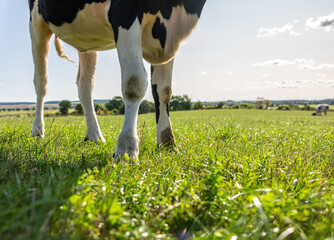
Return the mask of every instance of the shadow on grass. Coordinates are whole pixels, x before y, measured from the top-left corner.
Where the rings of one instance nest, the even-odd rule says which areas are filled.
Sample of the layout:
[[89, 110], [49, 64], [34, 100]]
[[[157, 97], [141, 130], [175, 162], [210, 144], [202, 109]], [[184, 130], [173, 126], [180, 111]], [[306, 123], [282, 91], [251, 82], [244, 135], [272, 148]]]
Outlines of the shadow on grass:
[[0, 134], [0, 239], [49, 239], [53, 226], [61, 208], [72, 194], [79, 178], [88, 170], [96, 168], [101, 169], [112, 159], [106, 146], [98, 146], [97, 144], [78, 142], [78, 140], [72, 147], [69, 141], [60, 142], [58, 137], [43, 139], [34, 139], [23, 135], [19, 136], [14, 131], [9, 134]]

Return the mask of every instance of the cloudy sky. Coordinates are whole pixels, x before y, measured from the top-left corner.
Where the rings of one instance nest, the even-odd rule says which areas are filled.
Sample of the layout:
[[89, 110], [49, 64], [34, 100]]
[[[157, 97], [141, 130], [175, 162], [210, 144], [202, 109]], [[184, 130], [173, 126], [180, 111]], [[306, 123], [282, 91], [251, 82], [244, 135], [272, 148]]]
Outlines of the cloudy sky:
[[[334, 98], [334, 0], [328, 0], [228, 0], [208, 0], [198, 26], [189, 39], [184, 42], [175, 60], [173, 91], [175, 95], [188, 94], [194, 100], [210, 101], [219, 100], [253, 100], [257, 97], [264, 97], [270, 99], [315, 99]], [[0, 0], [0, 102], [25, 101], [35, 101], [35, 94], [32, 80], [33, 76], [33, 69], [28, 28], [29, 16], [27, 0]], [[65, 99], [78, 100], [75, 82], [77, 67], [59, 58], [52, 45], [49, 62], [49, 80], [47, 101]], [[100, 52], [95, 82], [94, 99], [109, 99], [120, 94], [120, 69], [115, 51]], [[72, 59], [77, 60], [76, 50], [65, 44], [65, 51]], [[150, 87], [145, 98], [152, 100]]]

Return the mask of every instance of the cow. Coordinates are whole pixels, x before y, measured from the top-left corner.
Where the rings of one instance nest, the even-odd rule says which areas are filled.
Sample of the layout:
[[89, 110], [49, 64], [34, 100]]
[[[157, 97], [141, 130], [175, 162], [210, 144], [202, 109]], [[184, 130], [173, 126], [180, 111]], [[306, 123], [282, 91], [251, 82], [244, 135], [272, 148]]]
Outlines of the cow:
[[329, 109], [329, 105], [327, 104], [321, 104], [317, 106], [315, 110], [315, 113], [312, 115], [320, 116], [322, 115], [322, 111], [323, 112], [325, 116], [326, 116]]
[[94, 108], [92, 95], [98, 51], [117, 49], [118, 56], [121, 69], [121, 88], [125, 106], [125, 115], [122, 130], [118, 138], [114, 158], [118, 160], [123, 158], [126, 153], [132, 159], [137, 160], [139, 152], [139, 139], [137, 133], [137, 118], [139, 105], [145, 94], [148, 86], [147, 73], [143, 64], [143, 58], [151, 65], [151, 86], [156, 110], [157, 146], [175, 146], [175, 140], [169, 117], [169, 103], [172, 93], [172, 74], [174, 58], [182, 40], [188, 37], [197, 24], [206, 0], [28, 0], [30, 9], [30, 31], [33, 59], [35, 67], [34, 80], [35, 91], [37, 96], [36, 111], [31, 135], [38, 137], [43, 137], [45, 133], [43, 114], [44, 108], [44, 101], [47, 91], [48, 74], [47, 69], [48, 54], [51, 36], [55, 35], [54, 41], [58, 55], [69, 60], [63, 51], [62, 40], [77, 49], [79, 58], [78, 71], [76, 83], [78, 87], [78, 95], [81, 102], [86, 120], [87, 131], [85, 140], [100, 142], [105, 142], [98, 123]]

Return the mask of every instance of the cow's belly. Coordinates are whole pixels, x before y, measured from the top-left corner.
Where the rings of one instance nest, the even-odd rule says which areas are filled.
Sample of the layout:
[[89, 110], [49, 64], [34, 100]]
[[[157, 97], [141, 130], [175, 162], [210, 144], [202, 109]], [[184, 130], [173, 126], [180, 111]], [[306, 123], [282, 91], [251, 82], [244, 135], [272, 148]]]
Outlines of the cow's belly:
[[108, 11], [110, 7], [110, 1], [102, 3], [97, 3], [87, 4], [83, 10], [79, 11], [76, 17], [73, 22], [69, 23], [65, 23], [61, 26], [57, 26], [50, 23], [49, 24], [50, 29], [61, 39], [65, 42], [71, 45], [80, 51], [84, 52], [91, 51], [98, 51], [112, 49], [116, 47], [113, 30], [111, 25], [108, 19]]

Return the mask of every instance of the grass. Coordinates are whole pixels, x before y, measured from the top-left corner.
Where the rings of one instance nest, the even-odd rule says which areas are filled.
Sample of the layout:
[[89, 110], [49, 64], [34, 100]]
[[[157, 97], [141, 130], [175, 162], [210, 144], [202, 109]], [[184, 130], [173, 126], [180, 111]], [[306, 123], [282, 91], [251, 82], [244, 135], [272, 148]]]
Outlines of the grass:
[[84, 142], [85, 122], [83, 117], [68, 117], [46, 118], [46, 137], [42, 139], [30, 138], [30, 130], [33, 118], [27, 117], [0, 120], [0, 239], [198, 239], [334, 239], [334, 233], [334, 116], [322, 117], [312, 117], [309, 112], [290, 112], [247, 110], [208, 110], [204, 111], [173, 112], [171, 116], [180, 154], [156, 148], [154, 114], [140, 115], [138, 129], [141, 140], [139, 166], [127, 164], [126, 159], [117, 165], [112, 165], [112, 156], [122, 124], [123, 118], [119, 116], [100, 117], [99, 121], [107, 143], [99, 144]]

